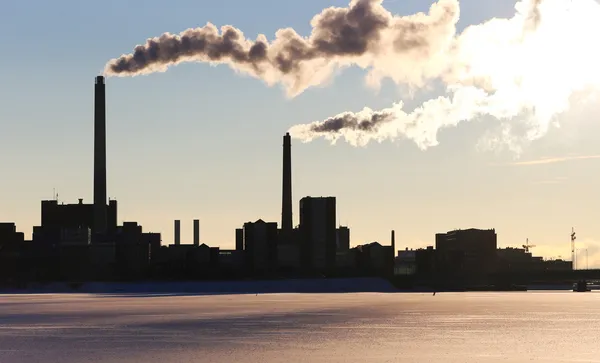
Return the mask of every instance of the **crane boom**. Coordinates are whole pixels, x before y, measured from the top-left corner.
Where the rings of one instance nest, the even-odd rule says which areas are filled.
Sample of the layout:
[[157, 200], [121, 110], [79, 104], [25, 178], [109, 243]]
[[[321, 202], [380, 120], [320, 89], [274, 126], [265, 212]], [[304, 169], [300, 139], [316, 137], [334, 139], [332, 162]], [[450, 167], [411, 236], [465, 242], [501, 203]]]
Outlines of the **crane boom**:
[[526, 244], [522, 245], [522, 246], [527, 254], [528, 253], [529, 253], [531, 248], [536, 247], [536, 245], [534, 245], [530, 244], [528, 238], [526, 240]]
[[572, 232], [570, 236], [571, 237], [571, 241], [572, 259], [572, 269], [576, 269], [576, 265], [575, 248], [575, 244], [576, 236], [573, 226], [572, 228]]

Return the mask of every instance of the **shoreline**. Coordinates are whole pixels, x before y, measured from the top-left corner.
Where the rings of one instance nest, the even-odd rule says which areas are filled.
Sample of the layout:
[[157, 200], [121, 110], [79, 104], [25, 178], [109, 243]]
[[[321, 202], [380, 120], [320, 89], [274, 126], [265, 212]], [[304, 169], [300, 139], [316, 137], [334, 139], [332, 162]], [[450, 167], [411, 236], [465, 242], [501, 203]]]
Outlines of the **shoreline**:
[[0, 288], [0, 295], [5, 294], [89, 293], [104, 294], [244, 294], [287, 293], [359, 293], [363, 292], [384, 293], [399, 292], [388, 280], [381, 278], [333, 278], [331, 279], [303, 279], [269, 280], [185, 281], [148, 281], [126, 282], [90, 282], [80, 283], [54, 282], [45, 284], [37, 283], [31, 283], [22, 288]]
[[538, 291], [572, 291], [572, 285], [564, 283], [498, 286], [493, 285], [440, 287], [435, 288], [424, 285], [410, 286], [396, 286], [385, 278], [368, 277], [357, 278], [317, 278], [261, 280], [161, 281], [109, 282], [69, 282], [31, 283], [21, 287], [0, 287], [0, 295], [17, 294], [63, 294], [67, 293], [114, 294], [132, 295], [141, 294], [251, 294], [305, 293], [422, 293], [465, 292], [515, 292]]

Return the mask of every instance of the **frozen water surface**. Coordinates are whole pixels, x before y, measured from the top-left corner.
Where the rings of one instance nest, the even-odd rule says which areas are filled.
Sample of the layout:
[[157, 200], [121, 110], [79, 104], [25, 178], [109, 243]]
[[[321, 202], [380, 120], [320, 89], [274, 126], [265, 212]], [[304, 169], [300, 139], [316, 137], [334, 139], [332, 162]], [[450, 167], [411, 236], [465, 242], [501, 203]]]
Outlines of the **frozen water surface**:
[[511, 293], [459, 293], [417, 294], [395, 293], [188, 295], [166, 294], [68, 294], [0, 295], [0, 362], [148, 362], [393, 362], [600, 362], [600, 293], [546, 292]]

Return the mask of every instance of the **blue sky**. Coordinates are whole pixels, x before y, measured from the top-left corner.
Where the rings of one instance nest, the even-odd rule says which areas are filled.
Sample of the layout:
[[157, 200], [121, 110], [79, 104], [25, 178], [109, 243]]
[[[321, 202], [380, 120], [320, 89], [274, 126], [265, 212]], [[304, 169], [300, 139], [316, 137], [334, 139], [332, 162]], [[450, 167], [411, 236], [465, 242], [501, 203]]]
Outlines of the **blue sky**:
[[[266, 87], [261, 81], [237, 74], [226, 66], [187, 63], [172, 68], [167, 72], [131, 78], [107, 79], [108, 195], [119, 200], [119, 221], [139, 221], [146, 231], [163, 232], [163, 243], [172, 243], [172, 219], [182, 219], [182, 241], [191, 242], [193, 218], [201, 219], [201, 241], [226, 248], [234, 247], [234, 229], [244, 222], [259, 219], [280, 221], [281, 169], [281, 137], [292, 125], [320, 120], [344, 111], [358, 111], [366, 106], [379, 110], [402, 98], [397, 86], [386, 81], [378, 92], [364, 86], [364, 70], [346, 69], [327, 87], [313, 88], [290, 100], [280, 87]], [[204, 25], [209, 21], [219, 26], [231, 23], [252, 39], [261, 32], [271, 39], [278, 28], [292, 27], [305, 36], [310, 32], [309, 20], [327, 6], [347, 6], [348, 1], [330, 0], [278, 1], [274, 0], [166, 1], [107, 1], [97, 4], [72, 0], [13, 0], [0, 4], [0, 39], [4, 55], [0, 60], [0, 162], [3, 172], [0, 182], [0, 220], [17, 222], [18, 229], [30, 235], [32, 226], [40, 223], [40, 199], [50, 199], [55, 187], [61, 201], [72, 203], [80, 197], [92, 200], [93, 81], [107, 61], [133, 49], [150, 37]], [[484, 119], [440, 132], [440, 145], [422, 152], [408, 139], [356, 148], [339, 141], [334, 147], [322, 139], [305, 144], [293, 140], [294, 220], [297, 224], [297, 202], [302, 196], [337, 195], [339, 223], [350, 225], [352, 245], [375, 240], [388, 243], [390, 229], [396, 229], [398, 247], [421, 247], [434, 242], [434, 234], [456, 228], [496, 228], [501, 246], [518, 246], [528, 237], [546, 257], [570, 256], [568, 235], [573, 225], [578, 232], [581, 247], [589, 247], [591, 256], [600, 237], [600, 227], [596, 222], [600, 160], [591, 158], [534, 165], [511, 165], [515, 155], [504, 152], [483, 152], [476, 150], [477, 139], [496, 124], [494, 120]], [[575, 107], [559, 117], [562, 126], [526, 148], [518, 161], [529, 161], [547, 157], [586, 156], [600, 154], [595, 135], [600, 130], [593, 120], [599, 109], [593, 103]], [[494, 17], [508, 17], [513, 14], [514, 0], [462, 0], [460, 28]], [[393, 13], [406, 14], [427, 10], [431, 3], [419, 0], [388, 1], [383, 4]], [[408, 106], [415, 107], [419, 100], [404, 100]]]

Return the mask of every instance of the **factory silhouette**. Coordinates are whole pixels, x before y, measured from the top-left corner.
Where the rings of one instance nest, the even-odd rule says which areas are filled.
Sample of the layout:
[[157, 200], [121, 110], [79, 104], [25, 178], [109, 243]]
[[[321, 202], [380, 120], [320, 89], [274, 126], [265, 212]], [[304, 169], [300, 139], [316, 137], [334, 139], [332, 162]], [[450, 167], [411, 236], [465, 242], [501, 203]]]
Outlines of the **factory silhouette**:
[[18, 232], [14, 223], [0, 223], [0, 286], [25, 286], [31, 282], [65, 281], [76, 283], [89, 281], [182, 280], [218, 279], [378, 276], [392, 278], [400, 284], [430, 284], [451, 281], [463, 284], [488, 284], [500, 273], [530, 274], [539, 272], [572, 270], [572, 262], [559, 260], [545, 261], [540, 257], [533, 257], [528, 247], [498, 249], [496, 230], [458, 230], [435, 235], [435, 245], [422, 249], [396, 251], [394, 230], [388, 245], [373, 242], [350, 248], [350, 228], [336, 225], [336, 197], [303, 197], [299, 203], [299, 226], [293, 226], [291, 137], [287, 132], [283, 137], [281, 224], [259, 220], [245, 223], [235, 231], [235, 250], [226, 250], [200, 243], [200, 220], [193, 220], [193, 244], [181, 244], [181, 220], [174, 220], [173, 244], [165, 245], [160, 233], [148, 233], [136, 222], [117, 223], [118, 205], [116, 200], [107, 200], [105, 77], [99, 76], [95, 79], [94, 112], [94, 157], [93, 204], [85, 204], [81, 198], [76, 204], [62, 204], [56, 199], [41, 201], [41, 225], [33, 228], [32, 240], [26, 241], [23, 233]]

